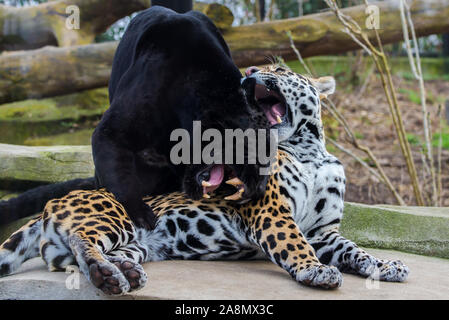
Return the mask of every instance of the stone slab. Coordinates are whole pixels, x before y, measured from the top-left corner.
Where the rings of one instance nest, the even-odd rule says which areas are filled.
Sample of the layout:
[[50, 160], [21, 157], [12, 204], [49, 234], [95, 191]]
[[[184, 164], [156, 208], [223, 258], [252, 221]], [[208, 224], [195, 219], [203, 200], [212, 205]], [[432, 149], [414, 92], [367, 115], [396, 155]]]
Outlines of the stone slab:
[[449, 258], [449, 208], [419, 207], [407, 207], [380, 205], [373, 206], [346, 202], [345, 204], [344, 215], [340, 229], [342, 234], [347, 238], [362, 246], [397, 250], [430, 256], [434, 256], [444, 258]]
[[[117, 299], [230, 299], [275, 300], [279, 299], [292, 300], [323, 299], [352, 299], [356, 300], [371, 299], [449, 299], [449, 260], [377, 249], [366, 249], [379, 258], [392, 259], [399, 259], [409, 266], [411, 272], [407, 281], [403, 283], [374, 282], [354, 275], [344, 274], [344, 280], [341, 288], [329, 291], [306, 287], [295, 282], [286, 272], [269, 261], [167, 261], [146, 263], [144, 267], [149, 277], [146, 287], [136, 292], [123, 296]], [[35, 258], [25, 263], [16, 274], [0, 279], [0, 299], [73, 299], [77, 300], [110, 299], [89, 284], [82, 274], [79, 278], [79, 289], [67, 289], [66, 282], [73, 283], [73, 275], [62, 272], [49, 273], [41, 259]]]

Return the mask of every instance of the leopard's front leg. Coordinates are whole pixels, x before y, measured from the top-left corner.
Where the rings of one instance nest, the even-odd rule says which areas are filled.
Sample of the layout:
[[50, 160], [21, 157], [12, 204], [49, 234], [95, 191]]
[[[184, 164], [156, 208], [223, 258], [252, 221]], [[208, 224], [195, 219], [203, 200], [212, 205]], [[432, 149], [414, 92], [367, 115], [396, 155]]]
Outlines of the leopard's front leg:
[[408, 267], [403, 264], [399, 261], [387, 261], [378, 259], [361, 249], [353, 242], [341, 236], [338, 231], [344, 207], [344, 201], [345, 181], [343, 168], [339, 163], [332, 162], [320, 168], [316, 179], [322, 183], [316, 185], [314, 191], [314, 201], [308, 214], [310, 221], [317, 221], [305, 231], [306, 237], [314, 248], [320, 262], [338, 267], [340, 271], [354, 273], [367, 277], [369, 276], [384, 281], [391, 281], [402, 282], [407, 278], [409, 271]]
[[338, 269], [334, 267], [321, 264], [316, 256], [313, 248], [307, 241], [291, 216], [289, 206], [278, 199], [277, 201], [272, 199], [268, 195], [256, 205], [245, 208], [243, 216], [247, 223], [252, 240], [259, 246], [272, 261], [288, 272], [296, 280], [304, 285], [326, 288], [335, 288], [341, 286], [342, 282], [342, 276]]
[[405, 281], [409, 273], [409, 268], [400, 261], [395, 259], [391, 261], [378, 259], [361, 249], [353, 242], [344, 238], [335, 229], [320, 233], [319, 230], [316, 235], [309, 240], [311, 244], [314, 248], [320, 261], [325, 264], [335, 266], [343, 272], [354, 273], [367, 277], [371, 277], [381, 281], [400, 282]]

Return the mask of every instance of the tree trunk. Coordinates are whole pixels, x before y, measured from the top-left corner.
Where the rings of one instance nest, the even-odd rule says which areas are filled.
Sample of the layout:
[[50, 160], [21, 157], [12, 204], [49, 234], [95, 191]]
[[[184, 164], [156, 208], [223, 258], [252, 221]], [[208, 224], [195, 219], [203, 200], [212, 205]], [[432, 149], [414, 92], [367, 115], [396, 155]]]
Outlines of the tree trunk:
[[[295, 59], [296, 55], [291, 48], [286, 32], [290, 30], [296, 46], [304, 58], [319, 55], [336, 54], [360, 49], [359, 45], [352, 40], [348, 35], [342, 32], [343, 27], [332, 12], [325, 12], [291, 19], [278, 20], [250, 25], [235, 27], [224, 30], [224, 37], [231, 49], [234, 60], [240, 67], [267, 63], [266, 56], [279, 55], [286, 60]], [[416, 0], [411, 3], [411, 12], [415, 27], [417, 36], [445, 33], [449, 31], [449, 0]], [[384, 44], [402, 41], [403, 37], [399, 10], [395, 1], [369, 2], [379, 7], [380, 25], [379, 34]], [[365, 22], [368, 17], [365, 13], [365, 4], [348, 8], [341, 10], [345, 14], [351, 16], [368, 34], [375, 44], [375, 32], [365, 29]]]
[[[103, 33], [112, 24], [121, 18], [150, 6], [150, 0], [106, 0], [60, 0], [27, 7], [15, 7], [0, 5], [0, 51], [7, 50], [22, 50], [35, 49], [47, 45], [60, 46], [60, 47], [92, 43], [96, 35]], [[75, 20], [79, 16], [79, 22]]]
[[[146, 9], [150, 6], [151, 0], [89, 0], [57, 0], [34, 6], [20, 8], [0, 5], [0, 51], [29, 50], [49, 45], [62, 47], [92, 43], [96, 36], [106, 31], [108, 27], [121, 18], [134, 12]], [[209, 16], [219, 28], [230, 27], [234, 19], [231, 11], [224, 5], [196, 2], [193, 8]], [[192, 9], [192, 0], [158, 0], [151, 3], [165, 3], [181, 13]], [[74, 20], [76, 13], [71, 6], [76, 6], [79, 10], [79, 29]]]
[[443, 43], [442, 48], [442, 52], [444, 57], [449, 57], [449, 33], [446, 33], [442, 35], [442, 39]]
[[[81, 90], [106, 86], [109, 78], [112, 59], [117, 42], [95, 44], [65, 48], [47, 48], [26, 52], [17, 52], [0, 55], [0, 103], [72, 93]], [[266, 57], [270, 55], [282, 55], [285, 60], [297, 58], [290, 47], [286, 31], [291, 30], [293, 38], [303, 57], [339, 53], [360, 48], [348, 35], [342, 32], [342, 28], [332, 12], [319, 13], [321, 14], [308, 15], [301, 18], [282, 20], [224, 29], [224, 36], [230, 47], [236, 64], [241, 67], [267, 63]], [[422, 0], [415, 0], [410, 8], [417, 36], [449, 32], [449, 0], [434, 1]], [[384, 44], [403, 40], [402, 29], [398, 10], [392, 2], [374, 2], [380, 9], [380, 27], [379, 34]], [[365, 5], [344, 9], [343, 13], [351, 15], [363, 28], [365, 25]]]
[[263, 21], [265, 20], [266, 12], [265, 4], [265, 0], [258, 0], [259, 2], [259, 10], [260, 20]]
[[107, 86], [110, 74], [113, 58], [118, 42], [106, 42], [104, 43], [60, 48], [48, 46], [37, 50], [12, 52], [0, 54], [0, 103], [12, 102], [26, 99], [48, 97], [76, 92], [81, 90], [97, 88]]

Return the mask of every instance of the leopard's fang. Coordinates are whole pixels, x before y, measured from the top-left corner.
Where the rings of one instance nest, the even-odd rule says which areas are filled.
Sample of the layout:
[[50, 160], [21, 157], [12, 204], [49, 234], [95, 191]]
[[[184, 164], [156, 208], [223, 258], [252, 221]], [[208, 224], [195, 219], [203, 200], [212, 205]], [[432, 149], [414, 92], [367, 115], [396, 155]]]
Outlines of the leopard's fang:
[[224, 183], [235, 186], [239, 186], [244, 184], [238, 177], [234, 177], [234, 178], [228, 180]]
[[226, 200], [238, 200], [242, 198], [242, 195], [244, 191], [244, 189], [242, 186], [237, 192], [231, 195], [224, 198]]
[[211, 187], [212, 185], [212, 184], [204, 180], [202, 180], [202, 183], [201, 183], [203, 187]]

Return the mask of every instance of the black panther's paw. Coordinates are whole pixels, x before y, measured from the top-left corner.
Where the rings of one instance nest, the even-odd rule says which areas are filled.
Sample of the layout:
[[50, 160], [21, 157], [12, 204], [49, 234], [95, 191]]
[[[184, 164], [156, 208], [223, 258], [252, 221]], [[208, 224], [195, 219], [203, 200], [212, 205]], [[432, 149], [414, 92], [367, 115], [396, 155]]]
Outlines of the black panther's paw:
[[157, 217], [151, 208], [142, 201], [138, 206], [131, 206], [131, 209], [125, 206], [128, 215], [133, 222], [137, 227], [144, 228], [150, 230], [152, 230], [156, 227]]

